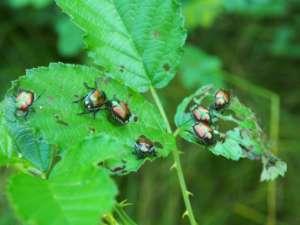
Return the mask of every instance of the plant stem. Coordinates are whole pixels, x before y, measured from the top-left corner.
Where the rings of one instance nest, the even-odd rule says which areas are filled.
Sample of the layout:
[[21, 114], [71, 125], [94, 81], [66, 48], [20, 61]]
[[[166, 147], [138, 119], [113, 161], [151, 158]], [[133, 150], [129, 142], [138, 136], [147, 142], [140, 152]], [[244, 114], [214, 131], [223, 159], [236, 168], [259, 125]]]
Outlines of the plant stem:
[[107, 222], [111, 225], [120, 225], [116, 220], [112, 214], [110, 213], [106, 215], [105, 218]]
[[160, 113], [163, 118], [164, 121], [167, 128], [168, 133], [172, 133], [172, 131], [169, 121], [167, 117], [164, 109], [157, 93], [155, 89], [151, 85], [150, 89], [152, 96], [158, 108]]
[[[193, 211], [189, 197], [190, 193], [187, 189], [187, 188], [181, 164], [178, 150], [173, 150], [174, 166], [176, 169], [179, 182], [181, 188], [182, 194], [186, 209], [186, 213], [189, 219], [191, 225], [197, 225], [197, 223], [194, 216]], [[168, 133], [172, 134], [172, 130], [170, 124], [170, 123], [167, 117], [164, 109], [157, 93], [155, 89], [151, 86], [150, 89], [153, 98], [166, 125]]]
[[137, 225], [127, 214], [121, 206], [116, 206], [115, 209], [115, 211], [118, 216], [121, 220], [122, 221], [122, 225]]
[[[270, 121], [270, 137], [272, 144], [272, 152], [276, 154], [277, 154], [278, 150], [279, 129], [280, 117], [280, 100], [279, 96], [275, 94], [271, 96], [271, 100]], [[268, 201], [268, 214], [267, 225], [276, 225], [276, 200], [277, 196], [276, 187], [276, 181], [273, 181], [269, 183], [268, 188], [267, 203]]]

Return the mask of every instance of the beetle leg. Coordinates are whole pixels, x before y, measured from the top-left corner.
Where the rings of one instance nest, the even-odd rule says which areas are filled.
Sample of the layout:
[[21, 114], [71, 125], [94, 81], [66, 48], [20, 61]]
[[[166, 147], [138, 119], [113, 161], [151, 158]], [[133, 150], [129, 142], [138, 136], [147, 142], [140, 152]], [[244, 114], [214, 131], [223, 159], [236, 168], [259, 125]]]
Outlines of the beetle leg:
[[90, 114], [92, 112], [85, 111], [84, 112], [78, 113], [77, 114], [77, 115], [81, 115]]
[[[84, 97], [79, 97], [81, 98], [72, 102], [74, 103], [78, 103], [82, 101], [83, 101], [86, 96], [82, 96]], [[76, 96], [75, 95], [75, 97], [76, 97]]]
[[92, 90], [96, 89], [91, 87], [85, 82], [83, 83], [86, 89], [91, 90]]
[[24, 115], [24, 118], [27, 122], [28, 119], [29, 111], [26, 111]]

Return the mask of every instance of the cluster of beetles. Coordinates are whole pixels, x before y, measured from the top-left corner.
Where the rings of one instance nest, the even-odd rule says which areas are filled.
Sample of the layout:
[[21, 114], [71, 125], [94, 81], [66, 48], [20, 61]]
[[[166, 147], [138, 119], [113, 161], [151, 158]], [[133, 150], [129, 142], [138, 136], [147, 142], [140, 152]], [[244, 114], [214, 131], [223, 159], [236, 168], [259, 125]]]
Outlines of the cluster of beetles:
[[215, 132], [213, 128], [212, 127], [212, 111], [215, 110], [219, 112], [223, 110], [230, 102], [231, 97], [229, 92], [221, 89], [217, 91], [214, 97], [214, 102], [208, 109], [204, 106], [199, 104], [195, 105], [191, 108], [191, 113], [193, 117], [195, 122], [193, 126], [192, 127], [193, 130], [192, 135], [196, 135], [196, 141], [200, 143], [201, 144], [207, 145], [211, 145], [215, 143], [214, 132]]
[[[82, 105], [85, 110], [78, 115], [89, 114], [93, 114], [94, 119], [97, 113], [101, 110], [108, 110], [109, 114], [109, 119], [118, 124], [119, 125], [125, 125], [133, 121], [137, 121], [138, 117], [132, 113], [128, 105], [125, 101], [120, 100], [114, 96], [110, 101], [104, 91], [98, 88], [97, 82], [95, 82], [95, 87], [91, 87], [86, 83], [83, 84], [87, 90], [87, 94], [81, 97], [76, 95], [77, 100], [74, 101], [74, 103], [78, 103]], [[30, 111], [34, 111], [33, 106], [34, 102], [41, 96], [36, 96], [34, 92], [26, 90], [19, 90], [17, 95], [15, 99], [16, 103], [16, 116], [23, 116], [26, 120]], [[159, 143], [153, 142], [149, 139], [141, 134], [135, 142], [134, 146], [134, 154], [140, 159], [156, 156], [156, 147], [162, 147]]]

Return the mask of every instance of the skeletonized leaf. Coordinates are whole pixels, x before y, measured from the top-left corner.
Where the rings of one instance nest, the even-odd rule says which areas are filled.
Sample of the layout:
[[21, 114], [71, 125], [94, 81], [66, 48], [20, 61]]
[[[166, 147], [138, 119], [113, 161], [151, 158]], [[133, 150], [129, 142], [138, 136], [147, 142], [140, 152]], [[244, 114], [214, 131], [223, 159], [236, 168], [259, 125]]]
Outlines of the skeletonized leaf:
[[273, 180], [277, 178], [279, 175], [283, 177], [287, 170], [287, 166], [286, 163], [274, 156], [270, 154], [267, 154], [262, 157], [263, 166], [263, 170], [261, 174], [260, 180], [263, 181]]
[[102, 66], [110, 71], [110, 75], [115, 78], [124, 81], [125, 84], [136, 90], [143, 92], [147, 91], [151, 85], [158, 88], [165, 87], [175, 74], [181, 58], [182, 47], [185, 41], [186, 33], [183, 28], [183, 20], [179, 3], [175, 0], [147, 0], [143, 1], [137, 0], [130, 1], [122, 0], [115, 1], [105, 0], [56, 0], [57, 4], [73, 19], [75, 23], [85, 31], [86, 35], [86, 42], [90, 51], [90, 55], [98, 65]]
[[[234, 160], [238, 160], [242, 158], [247, 158], [253, 160], [262, 160], [264, 165], [263, 180], [273, 179], [280, 175], [283, 176], [286, 170], [286, 164], [278, 159], [279, 164], [271, 163], [272, 159], [276, 158], [268, 151], [263, 137], [263, 133], [257, 122], [255, 115], [252, 111], [241, 103], [236, 97], [232, 97], [229, 105], [222, 111], [217, 111], [214, 107], [214, 97], [217, 90], [211, 86], [204, 86], [196, 91], [194, 94], [184, 99], [177, 109], [175, 117], [175, 122], [179, 130], [179, 135], [188, 141], [197, 144], [204, 144], [196, 135], [192, 127], [196, 122], [191, 113], [191, 108], [196, 105], [200, 105], [206, 107], [209, 111], [212, 123], [210, 126], [213, 130], [215, 143], [206, 147], [214, 154], [223, 156], [228, 159]], [[269, 168], [267, 171], [265, 164], [269, 164]]]

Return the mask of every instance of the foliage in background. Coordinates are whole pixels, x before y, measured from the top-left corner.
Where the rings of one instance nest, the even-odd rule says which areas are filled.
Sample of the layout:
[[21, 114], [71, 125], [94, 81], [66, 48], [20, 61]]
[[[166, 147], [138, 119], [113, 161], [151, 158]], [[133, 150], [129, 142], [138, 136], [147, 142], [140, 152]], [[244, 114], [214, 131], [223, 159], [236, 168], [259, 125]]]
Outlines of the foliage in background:
[[[224, 61], [224, 66], [234, 72], [271, 88], [281, 93], [283, 100], [284, 112], [282, 120], [280, 147], [283, 151], [282, 155], [289, 161], [289, 172], [287, 178], [281, 181], [279, 187], [280, 193], [279, 219], [282, 224], [299, 224], [296, 193], [298, 185], [296, 181], [298, 164], [297, 159], [297, 137], [298, 121], [295, 115], [298, 111], [298, 93], [296, 88], [282, 89], [282, 84], [292, 86], [297, 83], [297, 75], [293, 76], [295, 70], [295, 64], [287, 59], [293, 58], [297, 60], [297, 53], [292, 55], [297, 35], [297, 26], [293, 23], [295, 12], [290, 11], [289, 16], [285, 16], [285, 21], [276, 21], [284, 26], [288, 22], [290, 31], [295, 34], [279, 43], [288, 43], [290, 48], [281, 47], [285, 60], [278, 62], [274, 56], [265, 61], [261, 59], [267, 51], [267, 43], [273, 44], [272, 39], [266, 39], [265, 33], [269, 33], [271, 37], [276, 37], [272, 28], [267, 24], [254, 18], [250, 18], [251, 24], [243, 20], [240, 16], [241, 22], [238, 26], [230, 16], [220, 16], [222, 22], [217, 20], [214, 24], [216, 29], [212, 28], [205, 33], [201, 30], [195, 31], [202, 44], [198, 44], [197, 40], [192, 36], [192, 42], [211, 54], [216, 55]], [[189, 152], [184, 158], [187, 176], [191, 178], [189, 184], [193, 193], [204, 193], [194, 197], [201, 224], [220, 223], [239, 224], [244, 223], [251, 224], [262, 223], [252, 221], [261, 221], [260, 217], [264, 221], [264, 213], [265, 185], [256, 183], [258, 171], [253, 164], [243, 162], [239, 163], [240, 170], [236, 171], [236, 165], [224, 161], [220, 159], [211, 157], [204, 152], [190, 151], [192, 147], [184, 145], [184, 149]], [[130, 194], [123, 196], [133, 202], [142, 201], [146, 204], [137, 204], [129, 208], [131, 214], [145, 224], [149, 224], [149, 216], [158, 224], [173, 224], [180, 220], [179, 215], [182, 201], [173, 199], [177, 189], [173, 182], [161, 184], [161, 189], [154, 192], [156, 185], [154, 177], [161, 176], [163, 180], [170, 175], [166, 166], [158, 162], [153, 165], [147, 164], [139, 176], [130, 177], [121, 179], [122, 191]], [[15, 44], [22, 40], [22, 47], [31, 46], [30, 48], [19, 48], [21, 45], [9, 44], [12, 37], [12, 32], [7, 33], [8, 40], [1, 38], [2, 42], [10, 48], [0, 47], [4, 57], [1, 66], [1, 84], [3, 93], [7, 86], [6, 79], [12, 79], [14, 75], [22, 73], [24, 68], [36, 65], [47, 65], [49, 61], [65, 60], [59, 54], [48, 48], [47, 43], [39, 41], [42, 34], [54, 40], [55, 34], [49, 26], [46, 31], [43, 24], [44, 30], [30, 39], [25, 37], [18, 30], [14, 31]], [[233, 31], [238, 31], [243, 34], [240, 39], [244, 42], [248, 40], [242, 37], [254, 39], [257, 47], [262, 50], [257, 52], [255, 57], [247, 52], [247, 48], [242, 49], [241, 53], [245, 52], [249, 55], [245, 58], [235, 54], [224, 57], [223, 52], [234, 52], [236, 41]], [[154, 215], [162, 212], [157, 207], [157, 201], [163, 201], [168, 205], [172, 206], [162, 218]], [[166, 92], [165, 96], [175, 103], [181, 98], [175, 90], [182, 87], [178, 81], [170, 95]], [[242, 212], [245, 208], [235, 205], [238, 201], [257, 209], [262, 215], [252, 214], [247, 211]], [[11, 51], [15, 53], [22, 59], [22, 51], [29, 53], [26, 57], [27, 60], [15, 60], [9, 57]], [[238, 64], [242, 58], [246, 60], [242, 64], [246, 66], [245, 70], [252, 75], [238, 72]], [[28, 15], [24, 21], [34, 24], [38, 20], [33, 20], [32, 14], [33, 10], [25, 9]], [[39, 57], [39, 52], [34, 49], [35, 44], [43, 48], [45, 53], [52, 58]], [[6, 210], [2, 211], [5, 203], [1, 200], [1, 220], [13, 215]], [[39, 15], [41, 21], [48, 16], [49, 12], [54, 13], [53, 8], [48, 8]], [[215, 48], [212, 48], [210, 42], [211, 38], [210, 32], [214, 33], [218, 41], [214, 41]], [[25, 29], [32, 26], [17, 20], [13, 24], [19, 24]], [[148, 199], [144, 193], [146, 186], [152, 194]], [[222, 193], [214, 189], [222, 183]], [[256, 104], [258, 110], [266, 106], [263, 104]], [[255, 65], [260, 71], [252, 70], [251, 64]], [[22, 18], [20, 13], [16, 13], [14, 18]], [[296, 5], [289, 4], [289, 8], [297, 9]], [[201, 184], [195, 182], [200, 176], [202, 180]], [[247, 94], [249, 100], [257, 98]], [[41, 27], [33, 28], [36, 34]], [[7, 29], [1, 24], [2, 29], [1, 34]], [[229, 209], [227, 211], [219, 210], [220, 207]], [[230, 39], [227, 38], [227, 32], [231, 32]], [[223, 23], [227, 24], [226, 29], [222, 28]], [[281, 27], [277, 26], [276, 31], [280, 32]], [[11, 59], [14, 66], [8, 66]], [[247, 32], [246, 27], [248, 27], [253, 32]], [[8, 16], [4, 20], [12, 21]], [[170, 112], [175, 110], [170, 106]], [[51, 49], [55, 49], [55, 42]], [[214, 164], [214, 169], [209, 165]], [[223, 43], [223, 49], [219, 46]], [[72, 59], [77, 61], [78, 57]], [[235, 25], [231, 24], [232, 19]], [[214, 193], [213, 196], [207, 193]], [[136, 188], [140, 186], [145, 188]]]
[[229, 0], [231, 1], [225, 0], [183, 0], [184, 6], [184, 10], [186, 17], [186, 25], [190, 28], [194, 28], [198, 26], [208, 27], [212, 25], [217, 17], [222, 13], [233, 13], [238, 14], [244, 16], [267, 17], [274, 16], [279, 16], [283, 15], [286, 11], [287, 5], [285, 0]]
[[220, 88], [225, 86], [223, 79], [222, 64], [219, 58], [209, 55], [201, 50], [191, 46], [187, 46], [184, 51], [182, 62], [179, 71], [182, 84], [188, 89], [192, 89], [204, 85], [212, 84], [216, 87]]

